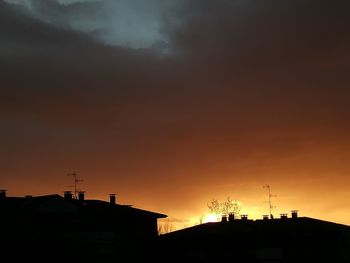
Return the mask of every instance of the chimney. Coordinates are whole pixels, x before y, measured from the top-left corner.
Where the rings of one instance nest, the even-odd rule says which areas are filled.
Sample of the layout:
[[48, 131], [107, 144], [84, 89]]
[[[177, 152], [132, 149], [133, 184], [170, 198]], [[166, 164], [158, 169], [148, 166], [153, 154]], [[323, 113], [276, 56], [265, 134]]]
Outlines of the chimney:
[[6, 198], [6, 191], [8, 190], [2, 189], [0, 191], [0, 199], [2, 199]]
[[72, 191], [64, 191], [64, 198], [67, 200], [72, 200], [73, 195], [72, 197]]
[[227, 215], [222, 215], [222, 217], [221, 222], [226, 223], [227, 221]]
[[291, 213], [293, 219], [298, 218], [298, 210], [292, 210]]
[[79, 191], [78, 194], [78, 200], [80, 201], [84, 201], [84, 193], [86, 192], [82, 191]]
[[228, 218], [230, 222], [234, 221], [235, 218], [234, 213], [230, 213]]
[[248, 215], [241, 215], [241, 220], [246, 220], [244, 221], [248, 220]]
[[280, 214], [281, 219], [287, 219], [287, 214], [285, 213], [281, 213], [283, 214]]
[[268, 220], [269, 219], [269, 215], [263, 215], [263, 220]]
[[116, 205], [116, 195], [114, 194], [110, 194], [110, 204], [114, 205], [115, 203]]

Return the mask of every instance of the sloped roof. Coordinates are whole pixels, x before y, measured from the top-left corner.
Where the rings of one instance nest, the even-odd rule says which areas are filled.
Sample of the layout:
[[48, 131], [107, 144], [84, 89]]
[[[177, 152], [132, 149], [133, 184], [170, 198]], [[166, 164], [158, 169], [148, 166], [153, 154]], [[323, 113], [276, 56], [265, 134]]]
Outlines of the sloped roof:
[[310, 262], [349, 262], [350, 226], [325, 221], [306, 217], [301, 217], [297, 218], [278, 219], [260, 220], [235, 220], [226, 222], [208, 223], [195, 226], [161, 235], [159, 241], [161, 256], [172, 255], [173, 262], [180, 262], [189, 261], [212, 262], [214, 261], [225, 262], [299, 262], [303, 261]]
[[300, 217], [296, 218], [279, 219], [267, 220], [235, 220], [232, 222], [218, 222], [202, 224], [161, 235], [164, 238], [184, 238], [188, 237], [197, 238], [214, 235], [224, 235], [229, 236], [250, 234], [261, 233], [310, 233], [336, 231], [350, 231], [350, 226], [327, 221], [306, 217]]
[[136, 215], [149, 216], [159, 218], [165, 218], [168, 216], [163, 214], [150, 211], [132, 207], [128, 205], [115, 204], [111, 204], [108, 202], [100, 200], [85, 200], [82, 202], [77, 201], [79, 200], [73, 200], [76, 201], [78, 205], [82, 206], [83, 209], [94, 209], [102, 211], [102, 210], [106, 211], [117, 210], [120, 212], [127, 213], [131, 213]]
[[333, 222], [318, 219], [307, 217], [300, 217], [296, 218], [279, 219], [269, 220], [256, 220], [255, 222], [259, 227], [259, 228], [263, 229], [267, 231], [321, 231], [346, 230], [350, 231], [350, 226]]
[[111, 204], [108, 202], [100, 200], [86, 200], [82, 201], [74, 199], [68, 200], [61, 196], [56, 194], [50, 195], [27, 197], [7, 197], [4, 199], [0, 200], [0, 209], [10, 212], [13, 211], [19, 212], [44, 213], [60, 213], [65, 212], [76, 213], [80, 212], [101, 213], [120, 213], [138, 216], [145, 216], [157, 218], [163, 218], [167, 217], [166, 215], [136, 208], [129, 206], [117, 204]]
[[33, 196], [27, 197], [7, 197], [3, 199], [0, 200], [0, 205], [1, 209], [4, 209], [8, 211], [16, 210], [17, 212], [32, 211], [40, 204], [42, 204], [50, 200], [57, 199], [61, 199], [62, 197], [56, 194], [52, 194], [54, 195], [48, 195], [32, 197]]

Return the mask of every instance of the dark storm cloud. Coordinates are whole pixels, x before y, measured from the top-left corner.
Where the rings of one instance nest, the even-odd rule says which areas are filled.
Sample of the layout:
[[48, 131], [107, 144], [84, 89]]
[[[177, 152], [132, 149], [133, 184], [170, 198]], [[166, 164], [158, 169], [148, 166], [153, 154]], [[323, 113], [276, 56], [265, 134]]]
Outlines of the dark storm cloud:
[[[55, 57], [57, 53], [61, 54], [65, 52], [71, 52], [82, 47], [91, 45], [91, 40], [85, 35], [78, 32], [63, 29], [61, 27], [45, 23], [33, 17], [21, 6], [7, 4], [3, 2], [0, 2], [1, 8], [0, 26], [1, 34], [0, 52], [2, 58], [25, 59], [29, 57], [33, 57], [32, 65], [35, 65], [37, 61], [44, 57]], [[21, 66], [19, 62], [19, 67]]]
[[[256, 196], [262, 182], [269, 182], [286, 195], [295, 196], [305, 192], [296, 199], [300, 210], [324, 208], [323, 196], [326, 189], [335, 193], [349, 188], [349, 83], [349, 1], [301, 0], [193, 0], [189, 1], [137, 0], [74, 1], [24, 0], [0, 0], [0, 184], [12, 193], [35, 194], [51, 193], [61, 191], [67, 183], [66, 173], [75, 169], [84, 180], [83, 186], [92, 196], [117, 191], [118, 195], [136, 205], [141, 204], [148, 208], [165, 209], [171, 217], [182, 218], [181, 211], [193, 211], [201, 203], [205, 204], [210, 198], [233, 193], [239, 198]], [[331, 196], [327, 202], [340, 204], [346, 210], [344, 201], [350, 198], [345, 194]], [[217, 185], [228, 186], [218, 190]], [[347, 213], [340, 217], [345, 220]]]
[[186, 58], [192, 57], [196, 64], [199, 59], [211, 68], [218, 68], [225, 71], [230, 70], [233, 75], [236, 71], [248, 74], [259, 74], [259, 72], [271, 74], [278, 74], [288, 71], [313, 69], [322, 70], [334, 67], [345, 67], [348, 56], [348, 50], [349, 36], [347, 28], [350, 22], [347, 13], [350, 4], [346, 1], [337, 1], [337, 4], [330, 4], [330, 1], [308, 1], [191, 1], [183, 9], [184, 30], [179, 30], [174, 33], [173, 43], [184, 53]]
[[[45, 0], [30, 1], [31, 7], [0, 1], [0, 22], [1, 116], [9, 122], [18, 122], [7, 127], [21, 127], [24, 131], [30, 122], [38, 128], [49, 126], [53, 129], [70, 127], [97, 132], [98, 139], [92, 136], [90, 143], [103, 140], [109, 149], [123, 140], [130, 143], [122, 148], [137, 152], [141, 150], [134, 145], [147, 145], [141, 151], [155, 158], [168, 158], [170, 163], [184, 158], [199, 163], [194, 154], [199, 148], [202, 155], [228, 154], [223, 161], [228, 162], [240, 155], [255, 157], [256, 152], [265, 151], [267, 156], [303, 150], [306, 142], [336, 139], [342, 141], [349, 128], [346, 120], [349, 115], [348, 99], [349, 95], [349, 29], [348, 1], [252, 1], [204, 0], [182, 1], [168, 7], [157, 8], [157, 1], [138, 2], [136, 14], [142, 14], [142, 5], [149, 14], [140, 17], [147, 22], [136, 35], [119, 34], [123, 27], [112, 28], [113, 23], [122, 21], [112, 17], [110, 13], [105, 17], [107, 7], [117, 11], [116, 1], [81, 2], [67, 5]], [[123, 44], [123, 40], [148, 43], [140, 48]], [[130, 14], [126, 20], [134, 18], [133, 5], [126, 6], [127, 1], [120, 1]], [[112, 38], [103, 38], [105, 32], [109, 32]], [[55, 135], [57, 141], [66, 139]], [[122, 155], [116, 148], [112, 153]], [[150, 161], [155, 168], [159, 163]], [[130, 27], [137, 28], [138, 22]]]
[[[119, 94], [122, 99], [128, 100], [123, 96], [133, 95], [135, 90], [140, 90], [141, 85], [149, 85], [141, 80], [146, 77], [151, 78], [143, 73], [143, 68], [152, 69], [149, 65], [154, 60], [147, 50], [133, 50], [125, 48], [105, 46], [92, 38], [90, 34], [62, 27], [61, 24], [48, 23], [34, 17], [20, 6], [7, 4], [1, 1], [1, 50], [2, 89], [3, 93], [1, 106], [4, 110], [3, 115], [9, 109], [8, 113], [32, 114], [50, 119], [61, 118], [66, 119], [67, 111], [71, 111], [73, 116], [79, 120], [86, 118], [80, 114], [95, 105], [98, 116], [100, 107], [102, 112], [109, 116], [104, 107], [109, 108], [114, 95]], [[106, 94], [107, 90], [112, 94]], [[117, 103], [122, 101], [112, 101]], [[59, 6], [56, 2], [55, 7]]]
[[212, 87], [211, 94], [223, 93], [222, 100], [229, 98], [239, 107], [229, 106], [230, 114], [236, 110], [242, 112], [247, 118], [252, 113], [253, 122], [280, 123], [287, 122], [305, 124], [310, 121], [330, 121], [334, 118], [340, 118], [344, 121], [335, 120], [338, 124], [345, 121], [348, 110], [346, 99], [349, 95], [347, 87], [350, 80], [346, 72], [349, 65], [349, 48], [350, 36], [347, 29], [350, 21], [347, 11], [350, 5], [348, 1], [337, 1], [336, 5], [328, 1], [190, 1], [182, 10], [183, 29], [174, 32], [172, 42], [186, 63], [186, 66], [197, 79], [199, 85]]

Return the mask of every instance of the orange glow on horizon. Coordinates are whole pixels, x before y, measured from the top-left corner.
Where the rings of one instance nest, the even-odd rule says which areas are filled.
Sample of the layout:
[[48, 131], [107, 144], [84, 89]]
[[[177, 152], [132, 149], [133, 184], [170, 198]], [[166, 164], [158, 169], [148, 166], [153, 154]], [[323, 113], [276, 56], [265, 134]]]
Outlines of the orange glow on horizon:
[[210, 214], [205, 214], [202, 219], [202, 223], [214, 222], [218, 222], [220, 219], [217, 215], [213, 214], [212, 214], [208, 213]]

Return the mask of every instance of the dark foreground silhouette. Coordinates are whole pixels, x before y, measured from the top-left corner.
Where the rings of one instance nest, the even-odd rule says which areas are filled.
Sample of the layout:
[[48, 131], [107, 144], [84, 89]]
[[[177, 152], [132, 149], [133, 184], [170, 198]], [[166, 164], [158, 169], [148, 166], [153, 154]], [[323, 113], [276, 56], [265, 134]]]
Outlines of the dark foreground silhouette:
[[100, 262], [117, 262], [122, 259], [146, 258], [149, 253], [153, 253], [152, 247], [147, 244], [155, 244], [155, 240], [158, 236], [157, 230], [157, 218], [167, 217], [165, 215], [135, 208], [127, 205], [116, 204], [115, 196], [111, 194], [109, 202], [98, 200], [85, 200], [83, 193], [79, 193], [79, 198], [75, 199], [70, 192], [66, 192], [64, 197], [57, 195], [17, 197], [6, 197], [4, 191], [0, 199], [0, 241], [1, 257], [6, 258], [6, 262], [18, 262], [32, 260], [36, 262]]
[[293, 218], [286, 218], [259, 220], [237, 220], [215, 223], [209, 223], [196, 226], [167, 234], [160, 237], [159, 242], [160, 250], [165, 255], [172, 255], [168, 261], [173, 262], [181, 262], [185, 261], [194, 262], [350, 262], [350, 227], [345, 225], [304, 217], [297, 217]]
[[249, 220], [246, 216], [238, 220], [230, 217], [222, 222], [203, 224], [157, 236], [157, 219], [165, 217], [165, 215], [138, 209], [128, 206], [116, 204], [114, 195], [111, 195], [110, 202], [95, 200], [85, 200], [82, 192], [76, 200], [68, 191], [64, 197], [57, 195], [34, 197], [6, 197], [3, 192], [0, 198], [0, 245], [2, 262], [96, 262], [100, 263], [125, 262], [279, 262], [350, 262], [350, 226], [304, 217], [298, 217], [295, 212], [291, 219], [285, 215], [279, 219]]

